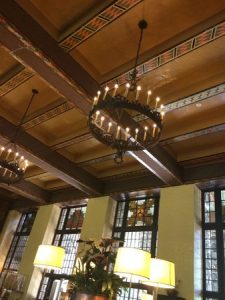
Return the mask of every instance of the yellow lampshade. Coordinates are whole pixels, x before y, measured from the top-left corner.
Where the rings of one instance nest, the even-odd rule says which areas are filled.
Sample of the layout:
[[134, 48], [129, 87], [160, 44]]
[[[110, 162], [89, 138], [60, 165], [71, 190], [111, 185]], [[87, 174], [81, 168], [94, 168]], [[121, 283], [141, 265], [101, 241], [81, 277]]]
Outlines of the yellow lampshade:
[[149, 278], [150, 266], [150, 262], [151, 256], [150, 252], [149, 252], [139, 249], [122, 247], [118, 249], [114, 270], [114, 273], [118, 274], [119, 276], [129, 278], [127, 279], [131, 280], [131, 277], [137, 279]]
[[55, 270], [60, 269], [62, 268], [65, 254], [65, 250], [64, 248], [51, 245], [39, 245], [34, 261], [33, 265], [40, 268], [57, 269]]
[[156, 287], [169, 289], [170, 288], [175, 288], [175, 267], [174, 263], [164, 260], [160, 259], [152, 258], [150, 264], [150, 276], [148, 281], [143, 281], [143, 283], [152, 286], [156, 286]]

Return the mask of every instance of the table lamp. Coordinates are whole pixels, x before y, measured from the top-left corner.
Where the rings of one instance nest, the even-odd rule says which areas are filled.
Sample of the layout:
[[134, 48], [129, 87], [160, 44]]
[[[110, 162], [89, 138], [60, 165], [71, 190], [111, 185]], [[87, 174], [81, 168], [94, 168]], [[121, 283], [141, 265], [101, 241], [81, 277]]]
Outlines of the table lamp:
[[64, 248], [52, 245], [39, 245], [34, 261], [33, 265], [36, 267], [42, 268], [43, 269], [58, 270], [62, 268], [63, 266], [64, 259], [65, 255], [65, 250]]
[[114, 273], [122, 277], [125, 277], [130, 281], [128, 299], [130, 296], [132, 280], [137, 279], [141, 280], [150, 278], [149, 277], [150, 269], [150, 262], [151, 256], [150, 252], [134, 248], [129, 248], [123, 247], [118, 248], [114, 269]]
[[164, 288], [166, 289], [175, 288], [175, 267], [174, 263], [165, 260], [154, 258], [152, 258], [150, 262], [150, 275], [148, 280], [147, 281], [143, 280], [142, 282], [147, 285], [153, 286], [154, 287], [153, 296], [153, 300], [157, 299], [158, 288]]

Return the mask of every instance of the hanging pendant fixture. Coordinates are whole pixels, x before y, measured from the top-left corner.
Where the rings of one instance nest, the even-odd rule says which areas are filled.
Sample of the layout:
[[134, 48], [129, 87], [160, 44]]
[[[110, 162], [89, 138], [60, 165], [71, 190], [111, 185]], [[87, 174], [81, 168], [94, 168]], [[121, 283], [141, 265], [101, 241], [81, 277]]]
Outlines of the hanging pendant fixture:
[[23, 177], [27, 167], [28, 167], [29, 163], [27, 159], [22, 155], [19, 153], [17, 145], [17, 139], [21, 130], [28, 111], [30, 107], [35, 96], [38, 92], [37, 90], [33, 89], [31, 98], [18, 126], [17, 127], [13, 136], [9, 142], [4, 145], [0, 146], [0, 182], [3, 182], [10, 185], [19, 182]]
[[[88, 124], [92, 135], [100, 142], [116, 150], [114, 161], [117, 163], [122, 163], [124, 154], [128, 151], [136, 151], [150, 148], [157, 144], [161, 134], [163, 118], [165, 114], [163, 105], [159, 105], [160, 99], [157, 95], [155, 98], [151, 90], [143, 91], [141, 86], [138, 83], [138, 71], [137, 69], [143, 36], [143, 32], [147, 27], [147, 23], [145, 20], [141, 20], [138, 24], [140, 31], [140, 35], [134, 67], [129, 79], [125, 86], [118, 87], [120, 85], [116, 84], [110, 93], [110, 87], [106, 86], [104, 92], [98, 90], [96, 98], [94, 97], [93, 107], [89, 114]], [[119, 92], [120, 88], [123, 89], [121, 93]]]

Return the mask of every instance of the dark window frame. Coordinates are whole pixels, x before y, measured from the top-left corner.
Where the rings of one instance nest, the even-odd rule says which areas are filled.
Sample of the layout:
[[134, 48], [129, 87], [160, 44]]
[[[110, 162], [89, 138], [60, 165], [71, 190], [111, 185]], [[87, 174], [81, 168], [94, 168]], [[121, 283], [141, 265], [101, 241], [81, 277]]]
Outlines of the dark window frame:
[[[60, 214], [52, 242], [52, 245], [56, 245], [55, 241], [58, 234], [60, 237], [58, 241], [57, 246], [61, 246], [63, 239], [64, 235], [67, 234], [80, 234], [81, 232], [82, 226], [78, 228], [72, 229], [67, 229], [66, 226], [69, 218], [70, 212], [73, 209], [77, 209], [87, 207], [86, 203], [84, 205], [65, 207], [62, 208]], [[39, 297], [42, 292], [43, 294], [42, 287], [43, 286], [45, 279], [47, 282], [46, 287], [44, 290], [43, 300], [47, 298], [51, 290], [52, 286], [54, 280], [59, 279], [68, 279], [72, 276], [64, 273], [58, 274], [56, 272], [52, 271], [50, 272], [46, 272], [42, 278], [38, 291], [37, 295], [37, 299], [43, 299]], [[64, 210], [66, 210], [66, 212], [65, 217], [63, 221], [63, 225], [61, 229], [59, 229]]]
[[[17, 272], [18, 271], [18, 267], [17, 269], [11, 267], [12, 262], [15, 256], [15, 254], [18, 249], [18, 245], [21, 239], [19, 238], [24, 237], [28, 237], [24, 246], [24, 249], [22, 250], [25, 250], [26, 245], [36, 216], [37, 211], [30, 211], [28, 212], [22, 213], [13, 238], [9, 248], [8, 253], [5, 260], [2, 270], [2, 272], [7, 271], [13, 271]], [[29, 215], [33, 215], [33, 221], [28, 231], [24, 231], [26, 223], [26, 222], [28, 219]], [[21, 258], [22, 260], [22, 257], [23, 253], [22, 253]], [[15, 245], [13, 245], [14, 243], [15, 241]], [[20, 261], [19, 264], [21, 261], [20, 259]], [[7, 263], [7, 268], [6, 266]]]
[[[210, 298], [214, 299], [225, 300], [225, 289], [224, 284], [225, 272], [224, 249], [223, 232], [225, 229], [225, 222], [222, 221], [222, 208], [221, 191], [225, 190], [225, 188], [218, 189], [208, 189], [202, 190], [202, 244], [203, 266], [203, 299], [205, 300]], [[206, 289], [206, 267], [205, 263], [206, 259], [205, 250], [205, 230], [216, 230], [217, 255], [217, 259], [218, 281], [218, 292], [208, 291]], [[214, 192], [215, 198], [215, 222], [211, 222], [205, 223], [205, 203], [204, 199], [205, 199], [204, 195], [209, 192]]]

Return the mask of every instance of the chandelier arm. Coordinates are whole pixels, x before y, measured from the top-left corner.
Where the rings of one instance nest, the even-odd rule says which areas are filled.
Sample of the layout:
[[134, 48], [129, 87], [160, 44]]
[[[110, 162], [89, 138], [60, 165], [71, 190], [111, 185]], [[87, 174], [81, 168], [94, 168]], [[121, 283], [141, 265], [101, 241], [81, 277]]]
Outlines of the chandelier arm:
[[18, 136], [21, 128], [23, 124], [28, 111], [36, 94], [38, 94], [38, 91], [36, 89], [32, 89], [32, 95], [29, 102], [27, 107], [20, 121], [20, 122], [17, 127], [14, 135], [11, 140], [12, 143], [14, 143]]

